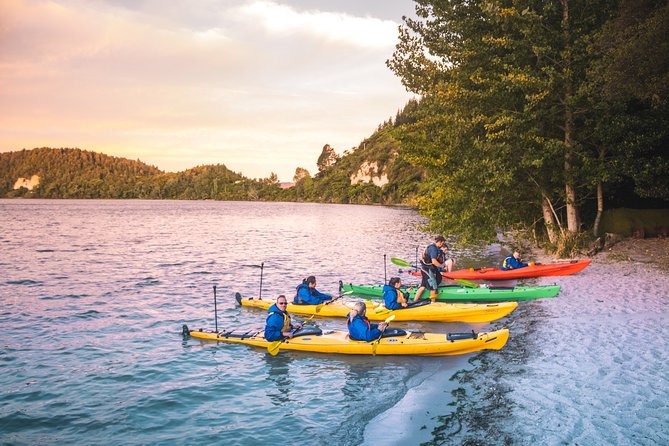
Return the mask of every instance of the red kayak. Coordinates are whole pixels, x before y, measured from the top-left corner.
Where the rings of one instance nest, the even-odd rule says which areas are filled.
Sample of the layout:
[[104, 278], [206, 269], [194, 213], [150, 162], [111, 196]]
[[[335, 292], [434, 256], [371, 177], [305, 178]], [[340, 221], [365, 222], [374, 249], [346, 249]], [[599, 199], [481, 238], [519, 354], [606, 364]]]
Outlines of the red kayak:
[[[503, 270], [495, 268], [472, 269], [474, 268], [458, 270], [448, 273], [442, 272], [442, 276], [452, 279], [477, 280], [497, 280], [512, 279], [529, 278], [545, 276], [561, 276], [574, 274], [582, 270], [590, 264], [591, 260], [572, 261], [567, 263], [538, 264], [531, 266], [509, 270]], [[420, 271], [414, 271], [409, 274], [420, 276]]]

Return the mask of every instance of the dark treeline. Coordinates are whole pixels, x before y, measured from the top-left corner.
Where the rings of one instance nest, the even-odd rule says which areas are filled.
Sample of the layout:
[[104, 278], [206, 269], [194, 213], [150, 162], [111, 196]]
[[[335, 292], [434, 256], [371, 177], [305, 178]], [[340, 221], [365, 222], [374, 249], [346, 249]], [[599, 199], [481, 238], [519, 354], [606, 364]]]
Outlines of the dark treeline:
[[[167, 173], [141, 162], [78, 149], [61, 149], [39, 148], [0, 154], [0, 197], [62, 198], [163, 199], [188, 199], [253, 200], [262, 198], [270, 199], [280, 191], [275, 176], [265, 180], [251, 180], [229, 170], [223, 165], [200, 166], [178, 173]], [[18, 178], [30, 178], [34, 175], [39, 176], [39, 185], [31, 190], [24, 187], [13, 189]]]
[[428, 217], [434, 230], [458, 235], [462, 241], [492, 241], [499, 230], [531, 230], [538, 239], [546, 238], [554, 250], [567, 254], [591, 232], [599, 235], [601, 216], [606, 207], [620, 205], [620, 196], [665, 202], [669, 197], [669, 44], [665, 34], [669, 26], [669, 3], [665, 0], [524, 0], [491, 2], [480, 0], [416, 0], [417, 17], [404, 19], [395, 53], [387, 63], [408, 89], [423, 98], [411, 121], [396, 132], [406, 159], [426, 170], [427, 192], [418, 203], [422, 213]]

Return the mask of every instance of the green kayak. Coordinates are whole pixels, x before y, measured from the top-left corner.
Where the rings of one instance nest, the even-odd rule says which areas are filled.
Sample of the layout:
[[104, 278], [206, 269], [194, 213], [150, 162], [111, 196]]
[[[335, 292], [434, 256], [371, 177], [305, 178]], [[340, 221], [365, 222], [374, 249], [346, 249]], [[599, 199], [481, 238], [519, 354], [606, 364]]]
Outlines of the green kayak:
[[[444, 302], [464, 302], [487, 301], [491, 302], [512, 301], [518, 301], [542, 298], [550, 298], [554, 297], [560, 292], [560, 285], [540, 286], [526, 286], [504, 287], [482, 285], [477, 288], [473, 288], [458, 286], [450, 286], [440, 287], [436, 300]], [[350, 291], [354, 294], [369, 297], [382, 297], [383, 293], [383, 286], [359, 286], [342, 283], [341, 288], [342, 292]], [[430, 295], [426, 289], [421, 297], [426, 298]], [[415, 287], [410, 294], [411, 298], [415, 293]], [[402, 287], [402, 291], [406, 292], [408, 290]]]

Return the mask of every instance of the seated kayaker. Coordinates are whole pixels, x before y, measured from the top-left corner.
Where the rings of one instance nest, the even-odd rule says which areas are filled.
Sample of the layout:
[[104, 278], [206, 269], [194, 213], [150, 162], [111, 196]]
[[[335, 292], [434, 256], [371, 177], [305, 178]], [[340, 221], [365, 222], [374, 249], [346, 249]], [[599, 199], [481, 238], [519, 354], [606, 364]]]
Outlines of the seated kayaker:
[[264, 333], [264, 336], [267, 341], [276, 341], [285, 338], [293, 338], [293, 330], [297, 330], [303, 326], [300, 324], [292, 325], [290, 315], [286, 312], [287, 302], [285, 295], [279, 295], [275, 304], [272, 305], [268, 310], [269, 315], [266, 320], [266, 325]]
[[315, 276], [309, 276], [299, 285], [296, 288], [296, 294], [293, 303], [300, 305], [317, 305], [332, 300], [332, 296], [320, 292], [315, 288], [317, 283]]
[[388, 284], [384, 285], [383, 290], [383, 298], [385, 303], [385, 307], [389, 310], [394, 310], [408, 307], [407, 299], [409, 293], [406, 294], [400, 290], [401, 284], [401, 279], [398, 277], [392, 277]]
[[520, 254], [519, 250], [514, 250], [512, 255], [505, 258], [502, 264], [501, 270], [508, 270], [522, 268], [528, 266], [528, 263], [523, 263]]
[[347, 316], [347, 325], [349, 332], [349, 337], [354, 340], [365, 341], [369, 342], [378, 339], [386, 328], [387, 324], [384, 322], [377, 324], [371, 324], [366, 316], [366, 306], [364, 302], [357, 302], [354, 307], [354, 308]]

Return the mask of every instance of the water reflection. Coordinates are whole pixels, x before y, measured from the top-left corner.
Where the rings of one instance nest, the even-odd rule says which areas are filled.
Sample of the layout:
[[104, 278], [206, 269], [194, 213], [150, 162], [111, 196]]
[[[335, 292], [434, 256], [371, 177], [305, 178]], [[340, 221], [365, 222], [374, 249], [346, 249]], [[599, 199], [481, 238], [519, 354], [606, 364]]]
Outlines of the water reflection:
[[290, 377], [290, 365], [292, 360], [288, 354], [281, 354], [274, 356], [266, 353], [265, 358], [267, 365], [267, 370], [268, 376], [266, 380], [268, 382], [267, 391], [267, 395], [274, 406], [284, 406], [291, 402], [290, 393], [290, 389], [293, 385], [293, 381]]

